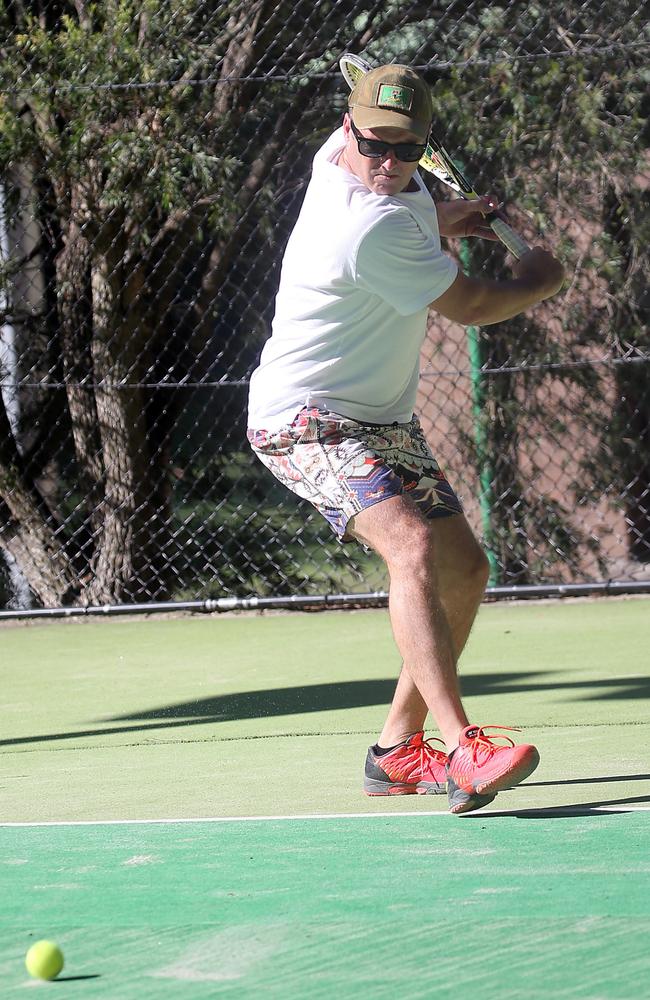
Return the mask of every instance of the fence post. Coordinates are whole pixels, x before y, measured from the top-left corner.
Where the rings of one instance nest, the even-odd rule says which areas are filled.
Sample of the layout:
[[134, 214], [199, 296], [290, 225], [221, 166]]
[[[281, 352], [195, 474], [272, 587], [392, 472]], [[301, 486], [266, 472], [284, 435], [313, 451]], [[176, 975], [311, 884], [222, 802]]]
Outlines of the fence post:
[[[499, 584], [498, 572], [499, 568], [498, 559], [494, 549], [494, 534], [492, 522], [492, 470], [483, 417], [484, 393], [482, 367], [482, 353], [479, 327], [469, 325], [466, 329], [470, 371], [472, 409], [479, 481], [479, 501], [484, 545], [490, 568], [488, 586], [495, 586]], [[464, 272], [470, 274], [470, 253], [467, 239], [461, 239], [460, 244], [460, 257]]]

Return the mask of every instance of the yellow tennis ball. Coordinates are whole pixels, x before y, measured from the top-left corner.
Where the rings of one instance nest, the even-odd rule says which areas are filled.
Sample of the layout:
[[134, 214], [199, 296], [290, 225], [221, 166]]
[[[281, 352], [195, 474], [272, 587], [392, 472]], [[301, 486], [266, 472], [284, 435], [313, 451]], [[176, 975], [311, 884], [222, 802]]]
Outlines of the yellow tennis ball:
[[32, 977], [44, 980], [52, 980], [56, 978], [64, 967], [64, 960], [62, 951], [54, 942], [47, 940], [40, 940], [32, 945], [27, 952], [25, 962], [27, 970]]

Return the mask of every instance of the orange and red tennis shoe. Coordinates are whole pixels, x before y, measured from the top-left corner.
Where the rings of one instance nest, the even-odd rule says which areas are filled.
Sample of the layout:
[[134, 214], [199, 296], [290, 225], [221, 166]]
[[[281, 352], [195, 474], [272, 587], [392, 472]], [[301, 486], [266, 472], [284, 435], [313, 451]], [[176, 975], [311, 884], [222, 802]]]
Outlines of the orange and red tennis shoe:
[[432, 742], [443, 742], [439, 740], [425, 740], [423, 731], [418, 731], [404, 742], [384, 753], [378, 753], [376, 747], [370, 747], [366, 758], [364, 780], [364, 790], [367, 795], [441, 794], [445, 792], [447, 779], [446, 774], [447, 755], [444, 751], [431, 746]]
[[[447, 783], [450, 811], [457, 814], [477, 809], [491, 802], [498, 792], [521, 782], [533, 772], [539, 763], [539, 753], [534, 746], [526, 744], [516, 745], [510, 737], [499, 735], [495, 737], [486, 734], [485, 729], [512, 729], [508, 727], [497, 726], [481, 727], [473, 725], [465, 728], [460, 734], [459, 746], [449, 754], [446, 769]], [[494, 739], [506, 741], [506, 745], [497, 744]]]

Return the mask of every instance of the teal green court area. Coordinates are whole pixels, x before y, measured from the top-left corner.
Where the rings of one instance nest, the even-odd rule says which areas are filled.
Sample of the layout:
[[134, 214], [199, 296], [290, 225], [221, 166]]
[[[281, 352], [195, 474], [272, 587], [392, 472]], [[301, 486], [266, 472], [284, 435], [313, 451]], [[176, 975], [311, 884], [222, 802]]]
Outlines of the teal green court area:
[[[554, 818], [476, 817], [456, 822], [453, 817], [421, 815], [335, 819], [233, 822], [4, 829], [2, 839], [4, 864], [9, 866], [12, 892], [3, 898], [2, 960], [3, 997], [45, 996], [48, 988], [55, 997], [332, 997], [454, 997], [485, 990], [503, 997], [643, 997], [650, 970], [648, 955], [650, 869], [647, 814], [638, 812]], [[67, 960], [60, 983], [43, 985], [43, 993], [26, 994], [22, 955], [35, 936], [46, 932], [60, 943]]]
[[[538, 744], [542, 764], [523, 786], [500, 794], [490, 808], [458, 818], [448, 815], [444, 795], [368, 799], [360, 792], [364, 754], [380, 729], [400, 666], [385, 611], [68, 621], [0, 627], [2, 650], [0, 793], [0, 996], [150, 998], [221, 997], [450, 997], [476, 990], [508, 998], [564, 997], [639, 1000], [650, 994], [650, 599], [484, 605], [460, 666], [466, 703], [474, 722], [522, 727], [518, 738]], [[63, 949], [67, 964], [56, 983], [30, 981], [23, 964], [25, 950], [39, 938], [54, 938]]]

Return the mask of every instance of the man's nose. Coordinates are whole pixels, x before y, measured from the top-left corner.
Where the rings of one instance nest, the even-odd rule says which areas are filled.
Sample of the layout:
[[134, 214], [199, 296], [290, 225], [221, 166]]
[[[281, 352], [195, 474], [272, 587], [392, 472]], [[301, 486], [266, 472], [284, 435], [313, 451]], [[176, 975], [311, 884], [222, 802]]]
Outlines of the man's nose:
[[381, 160], [381, 165], [384, 166], [394, 167], [398, 164], [398, 159], [394, 151], [391, 147], [384, 155]]

